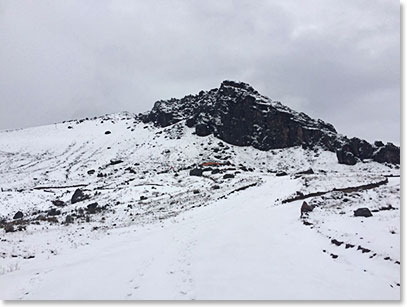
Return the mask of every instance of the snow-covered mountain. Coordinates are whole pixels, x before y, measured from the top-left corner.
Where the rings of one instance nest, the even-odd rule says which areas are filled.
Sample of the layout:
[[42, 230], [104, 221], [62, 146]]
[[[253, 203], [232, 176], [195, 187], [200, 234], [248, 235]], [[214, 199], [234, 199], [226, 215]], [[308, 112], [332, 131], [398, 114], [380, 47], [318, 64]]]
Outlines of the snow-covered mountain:
[[[338, 134], [332, 125], [292, 110], [262, 95], [245, 83], [224, 81], [219, 88], [178, 99], [157, 102], [151, 111], [144, 114], [121, 113], [27, 129], [0, 132], [0, 206], [1, 210], [0, 279], [0, 298], [5, 299], [400, 299], [400, 149], [393, 144], [372, 143]], [[300, 208], [305, 200], [313, 210], [300, 219]]]

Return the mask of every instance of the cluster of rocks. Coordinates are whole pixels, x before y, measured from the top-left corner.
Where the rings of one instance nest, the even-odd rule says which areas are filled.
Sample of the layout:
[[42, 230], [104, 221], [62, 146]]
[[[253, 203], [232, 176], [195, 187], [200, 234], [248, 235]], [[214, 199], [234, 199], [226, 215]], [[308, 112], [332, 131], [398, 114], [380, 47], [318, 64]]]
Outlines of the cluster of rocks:
[[382, 163], [386, 162], [396, 164], [400, 164], [400, 148], [394, 145], [377, 142], [373, 145], [363, 140], [356, 138], [349, 139], [339, 134], [332, 125], [321, 120], [314, 120], [307, 115], [293, 110], [260, 94], [248, 84], [241, 82], [223, 81], [220, 87], [207, 91], [202, 91], [196, 95], [188, 95], [183, 98], [157, 101], [150, 112], [138, 116], [144, 123], [153, 123], [158, 126], [165, 127], [176, 123], [185, 120], [188, 127], [194, 127], [196, 135], [204, 137], [212, 134], [216, 137], [230, 144], [241, 146], [250, 146], [262, 150], [266, 150], [300, 146], [304, 148], [314, 148], [318, 146], [330, 151], [337, 153], [339, 163], [353, 165], [364, 159], [370, 159]]
[[371, 159], [377, 162], [382, 163], [400, 164], [400, 148], [391, 143], [384, 144], [384, 143], [380, 141], [376, 141], [373, 145], [364, 140], [356, 138], [347, 139], [345, 143], [339, 148], [336, 151], [337, 158], [339, 163], [344, 164], [351, 165], [355, 165], [358, 161], [362, 161], [367, 159]]
[[[34, 224], [39, 224], [39, 222], [44, 221], [52, 223], [59, 223], [57, 216], [62, 215], [62, 211], [59, 209], [68, 205], [68, 203], [58, 199], [51, 201], [53, 205], [58, 208], [51, 208], [47, 210], [43, 211], [37, 211], [32, 213], [37, 217], [32, 217], [26, 216], [22, 211], [18, 211], [14, 214], [12, 222], [5, 220], [0, 221], [0, 227], [4, 228], [6, 233], [25, 230], [27, 224], [33, 223]], [[106, 206], [102, 207], [95, 203], [88, 204], [84, 211], [83, 209], [75, 210], [77, 213], [70, 215], [71, 214], [66, 215], [65, 220], [65, 224], [73, 223], [74, 217], [79, 218], [86, 218], [86, 214], [94, 214], [106, 209]], [[90, 199], [90, 196], [84, 193], [83, 189], [76, 189], [71, 198], [71, 204], [73, 204], [86, 200]]]

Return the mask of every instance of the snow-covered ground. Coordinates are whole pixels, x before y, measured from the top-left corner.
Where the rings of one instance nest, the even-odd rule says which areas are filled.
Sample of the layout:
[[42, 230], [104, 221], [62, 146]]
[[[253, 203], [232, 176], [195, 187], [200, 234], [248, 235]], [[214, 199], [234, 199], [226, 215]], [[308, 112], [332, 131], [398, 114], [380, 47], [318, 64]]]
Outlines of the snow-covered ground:
[[[248, 147], [236, 147], [220, 141], [212, 136], [198, 137], [182, 122], [166, 128], [160, 128], [138, 122], [131, 114], [121, 113], [83, 121], [76, 121], [22, 130], [0, 132], [0, 211], [2, 222], [0, 252], [0, 299], [8, 299], [234, 299], [282, 300], [287, 299], [400, 299], [400, 177], [389, 177], [388, 183], [369, 190], [337, 191], [332, 190], [381, 182], [388, 176], [401, 174], [397, 167], [370, 162], [349, 166], [338, 164], [334, 153], [317, 150], [293, 148], [264, 152]], [[328, 192], [305, 200], [317, 206], [306, 218], [300, 219], [301, 200], [286, 203], [282, 200], [316, 192]], [[190, 171], [202, 162], [220, 161], [225, 165], [209, 167], [201, 176], [190, 176]], [[71, 205], [71, 196], [78, 187], [90, 198]], [[353, 211], [364, 206], [373, 211], [373, 217], [353, 217]], [[65, 206], [57, 207], [51, 202], [57, 200], [65, 201]], [[16, 211], [22, 211], [24, 218], [13, 220]], [[5, 233], [5, 228], [11, 224], [18, 231]], [[93, 213], [87, 206], [95, 203], [98, 209]], [[297, 174], [311, 168], [314, 174]], [[223, 178], [233, 174], [234, 178]]]

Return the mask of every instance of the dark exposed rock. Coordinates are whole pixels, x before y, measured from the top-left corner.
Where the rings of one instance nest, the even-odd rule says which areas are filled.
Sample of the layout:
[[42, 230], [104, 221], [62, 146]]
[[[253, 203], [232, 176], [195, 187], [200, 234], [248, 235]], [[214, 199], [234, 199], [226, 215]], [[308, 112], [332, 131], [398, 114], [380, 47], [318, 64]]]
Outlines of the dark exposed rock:
[[314, 174], [314, 172], [312, 168], [309, 169], [304, 171], [302, 171], [297, 173], [298, 175], [307, 174]]
[[304, 201], [301, 207], [300, 212], [300, 217], [303, 217], [303, 215], [313, 211], [314, 207], [311, 205], [307, 205], [309, 204], [305, 201]]
[[320, 120], [316, 121], [305, 114], [296, 112], [284, 106], [280, 103], [261, 95], [249, 85], [241, 82], [223, 81], [220, 88], [204, 92], [200, 95], [189, 95], [181, 99], [174, 99], [156, 102], [151, 112], [142, 116], [143, 122], [151, 122], [163, 127], [170, 125], [185, 119], [187, 126], [196, 128], [197, 135], [207, 135], [211, 133], [230, 144], [244, 146], [252, 146], [258, 149], [264, 150], [316, 143], [333, 151], [336, 143], [336, 131], [333, 126]]
[[193, 168], [195, 169], [191, 169], [189, 173], [190, 176], [202, 176], [203, 172], [203, 170], [199, 168]]
[[89, 199], [89, 196], [85, 194], [84, 193], [81, 189], [76, 189], [71, 199], [71, 203], [74, 204], [81, 201], [88, 199]]
[[143, 200], [147, 200], [148, 198], [147, 197], [142, 195], [141, 197], [140, 195], [140, 200], [142, 201]]
[[383, 206], [378, 209], [378, 211], [382, 211], [393, 210], [398, 210], [395, 208], [390, 204], [386, 205], [388, 206]]
[[97, 202], [87, 205], [87, 211], [89, 214], [93, 214], [97, 212], [98, 207], [98, 203]]
[[195, 131], [198, 136], [207, 136], [211, 134], [212, 132], [211, 128], [207, 125], [203, 124], [197, 124], [195, 127]]
[[14, 219], [19, 219], [23, 218], [24, 214], [20, 211], [16, 212], [13, 218]]
[[344, 164], [353, 165], [357, 163], [358, 159], [362, 160], [367, 159], [372, 159], [377, 162], [382, 163], [400, 164], [400, 148], [391, 143], [387, 143], [385, 146], [382, 142], [376, 141], [374, 146], [363, 140], [357, 138], [353, 138], [346, 141], [347, 142], [337, 149], [336, 153], [337, 153], [338, 162]]
[[227, 143], [240, 146], [251, 146], [257, 149], [266, 150], [297, 146], [301, 146], [307, 150], [319, 147], [337, 153], [339, 163], [354, 165], [360, 160], [371, 159], [380, 162], [399, 163], [399, 150], [390, 146], [381, 146], [378, 142], [374, 146], [363, 140], [356, 138], [349, 139], [338, 134], [332, 125], [321, 120], [315, 120], [303, 113], [297, 112], [285, 106], [262, 95], [249, 85], [243, 82], [225, 81], [219, 87], [208, 91], [202, 91], [197, 95], [188, 95], [183, 98], [157, 101], [150, 112], [140, 115], [140, 119], [146, 123], [153, 123], [158, 126], [165, 127], [185, 120], [188, 127], [195, 127], [196, 135], [205, 136], [211, 134]]
[[359, 245], [357, 249], [357, 250], [361, 250], [363, 254], [364, 253], [367, 253], [371, 251], [372, 250], [363, 247]]
[[371, 211], [367, 208], [358, 208], [358, 209], [354, 211], [354, 216], [359, 217], [371, 217], [372, 215]]
[[60, 215], [61, 213], [61, 211], [54, 208], [53, 208], [51, 209], [47, 212], [48, 217], [49, 216], [53, 216]]
[[91, 175], [95, 173], [95, 170], [91, 169], [93, 170], [88, 170], [87, 173], [89, 175]]
[[58, 200], [54, 200], [53, 199], [52, 204], [57, 207], [62, 207], [66, 206], [66, 203], [64, 201]]
[[349, 147], [345, 145], [346, 146], [344, 146], [336, 151], [336, 155], [339, 163], [342, 164], [350, 165], [354, 165], [357, 163], [357, 159], [354, 155], [350, 150]]
[[283, 176], [287, 176], [288, 174], [286, 172], [282, 171], [279, 172], [278, 173], [277, 171], [276, 176], [280, 176], [278, 177]]
[[218, 185], [214, 185], [213, 184], [212, 189], [217, 190], [215, 189], [220, 189], [220, 186]]
[[337, 239], [333, 239], [332, 238], [331, 243], [337, 246], [341, 246], [344, 242], [336, 240]]
[[127, 167], [125, 170], [133, 174], [136, 174], [136, 171], [132, 168], [131, 167]]
[[65, 219], [65, 224], [70, 224], [74, 222], [74, 219], [72, 215], [67, 215]]
[[348, 143], [351, 147], [351, 151], [355, 157], [357, 157], [360, 159], [370, 159], [372, 156], [374, 149], [372, 145], [366, 141], [358, 138], [351, 138]]
[[375, 141], [374, 144], [376, 147], [381, 147], [385, 146], [383, 142], [381, 141]]
[[13, 225], [11, 224], [6, 224], [4, 227], [6, 233], [14, 232], [16, 231]]
[[223, 177], [223, 179], [230, 179], [235, 177], [235, 175], [231, 174], [225, 174]]
[[386, 145], [381, 147], [376, 151], [374, 153], [372, 157], [374, 161], [381, 163], [387, 162], [389, 163], [396, 164], [400, 164], [400, 148], [391, 143], [387, 143]]
[[110, 160], [110, 165], [115, 165], [119, 164], [123, 162], [123, 160], [117, 159], [114, 159]]

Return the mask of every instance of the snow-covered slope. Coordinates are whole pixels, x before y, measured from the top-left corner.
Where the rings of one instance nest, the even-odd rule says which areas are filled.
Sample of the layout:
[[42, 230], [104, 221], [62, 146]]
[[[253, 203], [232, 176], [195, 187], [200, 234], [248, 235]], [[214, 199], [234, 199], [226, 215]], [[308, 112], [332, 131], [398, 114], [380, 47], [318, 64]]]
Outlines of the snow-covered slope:
[[[353, 166], [338, 164], [335, 153], [318, 148], [306, 149], [300, 146], [265, 151], [228, 144], [211, 135], [200, 137], [182, 121], [163, 127], [141, 122], [140, 117], [129, 113], [121, 113], [95, 118], [21, 130], [0, 132], [0, 211], [2, 222], [0, 252], [0, 298], [5, 299], [400, 299], [400, 205], [399, 176], [399, 170], [397, 166], [373, 162], [359, 163]], [[317, 207], [305, 218], [300, 219], [301, 197]], [[368, 218], [353, 216], [353, 210], [367, 206], [374, 214]], [[72, 203], [72, 196], [78, 188], [84, 193], [85, 199]], [[12, 219], [19, 210], [24, 217]], [[306, 195], [321, 192], [313, 198]], [[378, 183], [374, 188], [366, 185]]]

